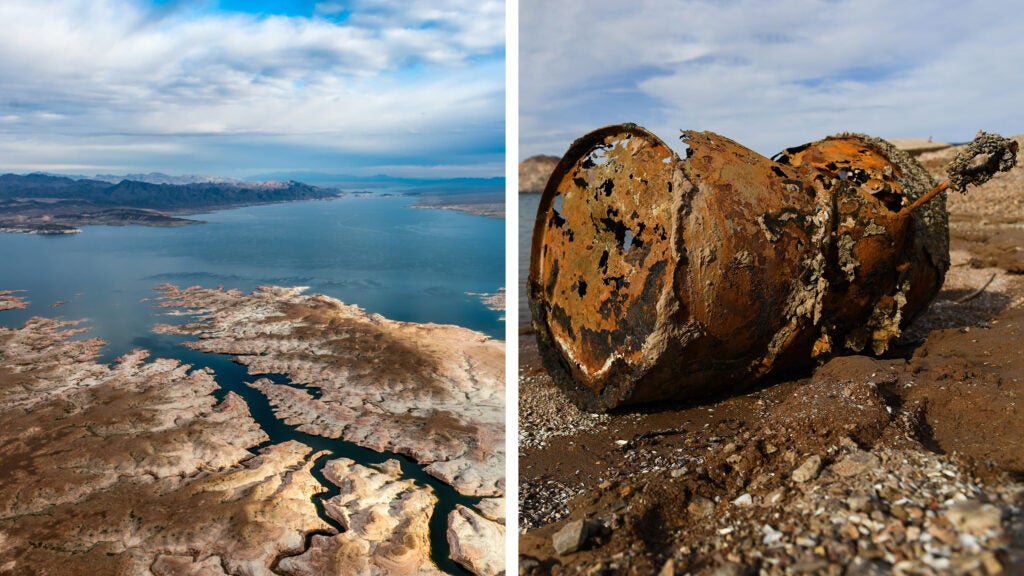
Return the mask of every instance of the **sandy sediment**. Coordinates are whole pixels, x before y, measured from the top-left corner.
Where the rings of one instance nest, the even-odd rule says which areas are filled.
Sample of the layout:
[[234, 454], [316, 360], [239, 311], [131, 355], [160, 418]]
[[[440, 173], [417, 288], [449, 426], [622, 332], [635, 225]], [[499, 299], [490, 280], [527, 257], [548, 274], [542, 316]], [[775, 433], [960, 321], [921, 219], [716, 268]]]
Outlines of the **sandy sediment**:
[[28, 306], [28, 301], [17, 295], [21, 291], [0, 290], [0, 310], [23, 309]]

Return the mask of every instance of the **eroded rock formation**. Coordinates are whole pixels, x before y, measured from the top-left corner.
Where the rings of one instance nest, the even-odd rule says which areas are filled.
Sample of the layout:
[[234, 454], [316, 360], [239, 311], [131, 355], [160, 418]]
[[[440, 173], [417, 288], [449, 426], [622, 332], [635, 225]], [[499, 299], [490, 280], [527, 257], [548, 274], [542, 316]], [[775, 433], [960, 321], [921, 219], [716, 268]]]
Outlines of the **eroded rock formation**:
[[324, 472], [329, 481], [341, 488], [341, 493], [326, 502], [325, 507], [328, 514], [347, 530], [334, 536], [314, 535], [309, 549], [301, 555], [283, 559], [278, 567], [282, 573], [294, 576], [310, 576], [324, 574], [390, 574], [427, 575], [442, 574], [429, 560], [429, 518], [437, 498], [430, 491], [416, 485], [412, 480], [402, 479], [398, 461], [390, 460], [377, 467], [362, 466], [347, 458], [338, 458], [327, 463]]
[[331, 529], [318, 517], [309, 496], [324, 489], [308, 472], [313, 462], [307, 447], [294, 442], [269, 446], [255, 457], [249, 450], [266, 439], [239, 397], [230, 393], [219, 404], [210, 393], [218, 387], [210, 373], [167, 360], [146, 361], [146, 352], [132, 351], [110, 366], [95, 363], [102, 340], [68, 340], [78, 332], [70, 323], [34, 318], [18, 329], [0, 329], [0, 468], [0, 572], [34, 574], [47, 567], [60, 567], [61, 574], [165, 574], [223, 570], [230, 573], [267, 574], [278, 555], [301, 551], [305, 532]]
[[[313, 473], [326, 454], [297, 441], [270, 440], [238, 393], [219, 394], [214, 372], [134, 350], [108, 365], [95, 362], [104, 343], [97, 338], [72, 339], [84, 331], [74, 323], [33, 317], [19, 328], [0, 328], [0, 517], [0, 573], [41, 573], [59, 566], [61, 574], [436, 574], [439, 569], [430, 561], [429, 521], [437, 500], [431, 489], [404, 477], [395, 459], [372, 467], [341, 458], [326, 462], [323, 485]], [[161, 330], [202, 336], [195, 349], [236, 354], [253, 372], [289, 374], [298, 388], [260, 378], [249, 385], [267, 394], [279, 416], [307, 431], [409, 456], [466, 495], [485, 496], [476, 507], [486, 518], [503, 518], [503, 344], [461, 328], [392, 322], [322, 296], [301, 296], [292, 289], [264, 289], [246, 297], [238, 292], [167, 289], [165, 306], [185, 308], [168, 312], [181, 315], [199, 308], [211, 313], [198, 323]], [[461, 551], [468, 546], [459, 541], [456, 560], [481, 573], [492, 573], [490, 566]], [[501, 535], [468, 533], [465, 537], [492, 550], [504, 550]], [[24, 307], [25, 301], [13, 292], [0, 292], [0, 310]], [[313, 497], [332, 486], [341, 492], [324, 502], [325, 519], [319, 516]], [[489, 523], [473, 511], [456, 512]]]
[[475, 573], [480, 575], [493, 576], [503, 573], [504, 565], [504, 549], [494, 545], [504, 541], [504, 525], [487, 519], [466, 507], [458, 505], [449, 517], [447, 537], [452, 550], [452, 558]]
[[199, 313], [198, 321], [175, 326], [160, 325], [158, 331], [200, 337], [187, 345], [199, 350], [233, 355], [254, 374], [282, 373], [304, 388], [276, 384], [265, 378], [251, 384], [269, 398], [279, 418], [307, 433], [350, 441], [371, 449], [404, 454], [424, 465], [429, 473], [469, 496], [500, 496], [504, 488], [504, 344], [462, 327], [392, 321], [323, 295], [301, 296], [302, 289], [263, 287], [247, 296], [239, 292], [163, 286], [162, 307]]

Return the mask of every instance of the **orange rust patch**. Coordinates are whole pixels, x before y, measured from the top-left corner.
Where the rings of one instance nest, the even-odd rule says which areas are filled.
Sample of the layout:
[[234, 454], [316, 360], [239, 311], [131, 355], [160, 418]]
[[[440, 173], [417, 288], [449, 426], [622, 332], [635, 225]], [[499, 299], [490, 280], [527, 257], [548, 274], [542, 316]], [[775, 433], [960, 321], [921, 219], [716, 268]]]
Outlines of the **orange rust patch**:
[[646, 132], [628, 129], [604, 134], [582, 143], [572, 165], [561, 165], [543, 199], [546, 208], [538, 221], [538, 232], [543, 238], [535, 255], [536, 277], [545, 279], [541, 288], [548, 303], [551, 335], [562, 353], [574, 359], [579, 374], [587, 379], [603, 372], [615, 358], [633, 366], [641, 359], [644, 343], [657, 324], [656, 305], [663, 291], [668, 287], [675, 262], [670, 243], [674, 200], [678, 195], [673, 189], [672, 172], [668, 168], [679, 158], [662, 142]]

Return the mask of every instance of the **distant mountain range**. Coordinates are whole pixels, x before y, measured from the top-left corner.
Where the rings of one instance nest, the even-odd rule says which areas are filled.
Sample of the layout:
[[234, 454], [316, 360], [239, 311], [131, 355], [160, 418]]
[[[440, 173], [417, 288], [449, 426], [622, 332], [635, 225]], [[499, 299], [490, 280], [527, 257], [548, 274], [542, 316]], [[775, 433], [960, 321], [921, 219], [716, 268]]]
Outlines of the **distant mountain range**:
[[[233, 206], [334, 198], [345, 190], [349, 192], [396, 192], [420, 197], [418, 207], [451, 208], [477, 214], [500, 217], [503, 212], [504, 178], [452, 178], [446, 179], [402, 178], [383, 175], [364, 177], [306, 172], [265, 174], [254, 181], [208, 176], [171, 176], [159, 173], [73, 177], [41, 173], [0, 175], [0, 232], [18, 232], [57, 234], [78, 232], [80, 226], [98, 224], [116, 225], [139, 224], [154, 226], [179, 226], [197, 223], [180, 215]], [[299, 177], [315, 180], [320, 186], [298, 181]]]
[[181, 184], [167, 183], [152, 183], [126, 179], [115, 183], [99, 179], [80, 179], [36, 173], [27, 175], [5, 174], [0, 176], [0, 202], [18, 200], [59, 200], [100, 207], [116, 206], [165, 211], [191, 211], [218, 206], [318, 199], [336, 196], [338, 192], [298, 182], [217, 182], [207, 181]]
[[235, 206], [330, 198], [338, 197], [338, 191], [293, 181], [282, 182], [203, 181], [184, 183], [154, 183], [125, 179], [115, 182], [93, 178], [75, 178], [37, 173], [25, 175], [0, 174], [0, 232], [20, 232], [40, 234], [63, 234], [79, 232], [79, 226], [96, 224], [117, 225], [139, 224], [153, 226], [179, 226], [198, 223], [175, 215]]
[[[167, 184], [182, 185], [202, 183], [239, 184], [245, 183], [244, 180], [219, 176], [201, 175], [188, 175], [174, 176], [158, 172], [151, 172], [146, 174], [134, 173], [124, 175], [104, 174], [97, 174], [93, 179], [116, 183], [126, 180], [155, 184]], [[91, 179], [83, 176], [76, 179]]]
[[249, 181], [258, 180], [292, 180], [315, 184], [320, 186], [341, 187], [361, 186], [366, 187], [389, 186], [401, 187], [405, 186], [414, 187], [430, 186], [456, 188], [474, 187], [483, 188], [504, 188], [505, 182], [505, 177], [477, 178], [413, 178], [384, 175], [361, 176], [304, 171], [292, 171], [288, 172], [276, 172], [255, 175], [245, 179]]

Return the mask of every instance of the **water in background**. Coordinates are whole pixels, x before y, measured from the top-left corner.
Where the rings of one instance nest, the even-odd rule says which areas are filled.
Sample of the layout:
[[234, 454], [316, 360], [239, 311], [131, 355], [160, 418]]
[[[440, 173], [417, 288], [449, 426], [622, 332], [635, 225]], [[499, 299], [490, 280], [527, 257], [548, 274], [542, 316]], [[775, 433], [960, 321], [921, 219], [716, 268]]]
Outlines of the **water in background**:
[[529, 272], [530, 254], [533, 229], [541, 194], [519, 194], [519, 201], [518, 245], [519, 249], [518, 276], [519, 287], [518, 320], [520, 329], [531, 326], [531, 322], [526, 293], [526, 282]]
[[456, 324], [504, 339], [502, 312], [489, 310], [471, 293], [493, 293], [504, 285], [504, 221], [445, 210], [407, 208], [414, 200], [407, 197], [348, 197], [335, 200], [246, 207], [193, 216], [209, 223], [177, 228], [87, 226], [81, 234], [62, 236], [0, 234], [0, 290], [23, 289], [31, 305], [27, 310], [0, 312], [0, 325], [19, 325], [31, 315], [87, 320], [90, 334], [108, 341], [103, 360], [108, 361], [132, 348], [154, 344], [151, 331], [160, 311], [152, 308], [153, 287], [166, 282], [178, 285], [234, 288], [249, 291], [261, 284], [310, 287], [309, 293], [322, 293], [396, 320]]

